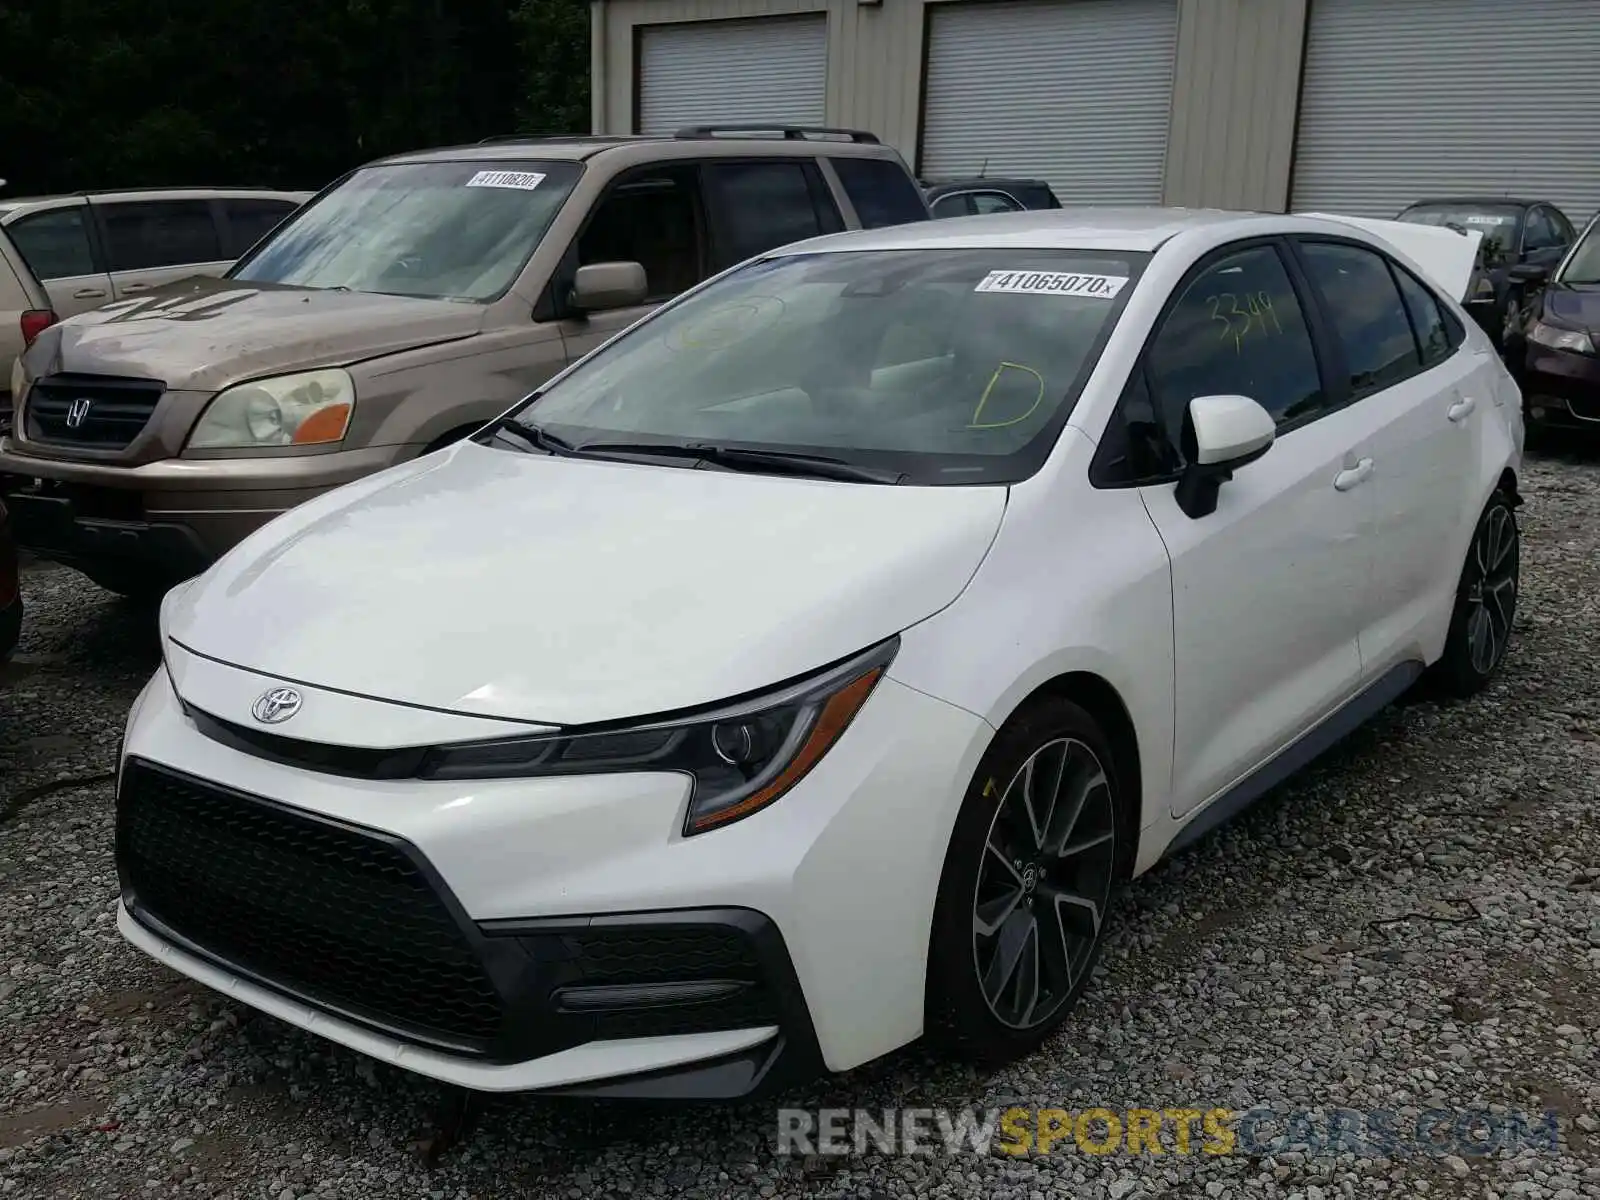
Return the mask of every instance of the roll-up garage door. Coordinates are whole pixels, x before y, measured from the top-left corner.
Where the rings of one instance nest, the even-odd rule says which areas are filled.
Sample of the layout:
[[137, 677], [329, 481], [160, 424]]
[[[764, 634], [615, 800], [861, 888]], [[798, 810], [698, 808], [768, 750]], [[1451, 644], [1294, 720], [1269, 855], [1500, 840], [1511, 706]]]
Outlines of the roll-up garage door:
[[648, 26], [641, 30], [639, 64], [639, 133], [668, 134], [689, 124], [747, 124], [755, 122], [820, 125], [824, 122], [827, 60], [825, 14], [795, 17], [731, 20]]
[[1600, 156], [1595, 147], [1600, 124], [1600, 0], [1312, 0], [1292, 182], [1292, 207], [1388, 218], [1419, 198], [1502, 194], [1555, 202], [1575, 221], [1585, 220], [1600, 204]]
[[1160, 203], [1172, 94], [1177, 25], [1176, 0], [984, 0], [930, 5], [920, 171], [928, 179], [977, 174], [1042, 177], [1051, 183], [1063, 203]]

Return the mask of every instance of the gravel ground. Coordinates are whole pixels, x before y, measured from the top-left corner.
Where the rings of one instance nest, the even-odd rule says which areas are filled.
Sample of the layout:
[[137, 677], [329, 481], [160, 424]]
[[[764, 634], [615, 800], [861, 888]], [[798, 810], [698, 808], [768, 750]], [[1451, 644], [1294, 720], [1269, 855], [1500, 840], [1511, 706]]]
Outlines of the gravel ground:
[[773, 1105], [687, 1110], [504, 1098], [487, 1103], [461, 1145], [430, 1155], [441, 1090], [257, 1015], [159, 968], [116, 935], [110, 771], [128, 704], [158, 659], [148, 622], [67, 571], [32, 564], [24, 577], [29, 614], [23, 647], [0, 687], [0, 1196], [469, 1197], [705, 1196], [1266, 1197], [1600, 1197], [1600, 671], [1600, 456], [1532, 460], [1526, 486], [1523, 606], [1511, 655], [1496, 686], [1467, 705], [1407, 701], [1252, 812], [1132, 886], [1097, 983], [1052, 1045], [1024, 1062], [987, 1076], [933, 1062], [915, 1049], [788, 1098], [789, 1105], [1064, 1106], [1325, 1109], [1503, 1109], [1557, 1113], [1561, 1147], [1465, 1158], [1302, 1153], [1091, 1157], [1074, 1149], [1019, 1158], [998, 1154], [813, 1158], [776, 1154]]

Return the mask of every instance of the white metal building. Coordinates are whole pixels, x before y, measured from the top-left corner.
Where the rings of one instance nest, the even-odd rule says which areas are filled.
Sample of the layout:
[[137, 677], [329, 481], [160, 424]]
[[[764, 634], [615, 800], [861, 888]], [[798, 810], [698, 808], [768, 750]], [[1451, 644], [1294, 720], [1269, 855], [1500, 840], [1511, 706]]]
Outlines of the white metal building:
[[666, 132], [693, 123], [772, 121], [866, 128], [897, 147], [925, 178], [987, 172], [1045, 177], [1066, 203], [1153, 202], [1267, 209], [1324, 209], [1385, 217], [1423, 196], [1504, 194], [1551, 200], [1580, 222], [1600, 208], [1600, 0], [780, 0], [592, 0], [595, 133]]

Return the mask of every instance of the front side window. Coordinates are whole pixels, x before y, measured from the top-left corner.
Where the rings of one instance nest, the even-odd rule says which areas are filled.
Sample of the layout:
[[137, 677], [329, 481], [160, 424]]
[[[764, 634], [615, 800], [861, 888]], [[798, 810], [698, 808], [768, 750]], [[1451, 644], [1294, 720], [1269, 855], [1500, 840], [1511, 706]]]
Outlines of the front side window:
[[1421, 352], [1424, 366], [1432, 366], [1447, 357], [1453, 349], [1454, 339], [1441, 306], [1432, 293], [1405, 269], [1394, 266], [1394, 273]]
[[79, 206], [41, 211], [20, 217], [5, 228], [37, 279], [44, 281], [87, 275], [96, 271], [84, 218], [85, 207]]
[[1451, 226], [1481, 233], [1485, 261], [1491, 265], [1513, 259], [1517, 252], [1517, 231], [1523, 212], [1519, 206], [1508, 204], [1481, 204], [1427, 203], [1413, 206], [1400, 213], [1398, 219], [1405, 222], [1441, 226]]
[[1554, 282], [1568, 286], [1600, 286], [1600, 217], [1590, 223], [1576, 246], [1556, 273]]
[[379, 165], [363, 168], [292, 216], [227, 273], [239, 281], [482, 302], [498, 299], [513, 284], [582, 173], [577, 163], [477, 160]]
[[1352, 394], [1359, 398], [1397, 383], [1415, 373], [1419, 366], [1418, 348], [1407, 311], [1386, 260], [1374, 250], [1347, 244], [1309, 242], [1301, 244], [1307, 271], [1324, 300], [1343, 347]]
[[656, 315], [595, 353], [518, 416], [580, 447], [616, 443], [668, 447], [708, 445], [823, 455], [860, 466], [883, 467], [925, 484], [995, 483], [1024, 478], [1044, 461], [1148, 256], [1136, 253], [1004, 249], [873, 251], [797, 255], [754, 262]]
[[972, 215], [970, 195], [965, 193], [958, 193], [938, 197], [931, 206], [932, 215], [936, 218], [943, 219]]
[[578, 266], [610, 262], [637, 262], [645, 268], [648, 299], [657, 303], [690, 288], [704, 278], [705, 256], [694, 167], [661, 167], [625, 176], [614, 182], [597, 206], [577, 243]]
[[1563, 244], [1560, 229], [1549, 209], [1541, 207], [1530, 210], [1524, 242], [1524, 251], [1536, 251], [1556, 248]]
[[237, 258], [265, 237], [295, 211], [297, 205], [290, 201], [250, 198], [231, 198], [223, 201], [228, 227], [228, 256]]
[[928, 210], [915, 185], [903, 167], [897, 162], [875, 158], [831, 158], [831, 163], [855, 210], [863, 228], [873, 229], [928, 219]]
[[104, 232], [109, 268], [114, 272], [156, 269], [219, 261], [225, 258], [209, 203], [203, 200], [184, 201], [116, 202], [97, 207]]
[[1154, 414], [1171, 445], [1178, 446], [1189, 403], [1198, 396], [1226, 394], [1247, 396], [1263, 406], [1283, 428], [1311, 417], [1324, 407], [1325, 399], [1312, 340], [1295, 291], [1277, 249], [1267, 244], [1236, 251], [1205, 268], [1181, 293], [1148, 348], [1146, 363]]

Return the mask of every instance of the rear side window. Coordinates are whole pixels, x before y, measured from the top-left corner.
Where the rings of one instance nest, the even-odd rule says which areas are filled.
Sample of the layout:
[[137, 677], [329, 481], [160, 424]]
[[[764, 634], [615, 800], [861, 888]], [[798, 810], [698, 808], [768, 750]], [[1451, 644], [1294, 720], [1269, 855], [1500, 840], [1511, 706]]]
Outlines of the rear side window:
[[92, 274], [95, 266], [84, 218], [84, 206], [66, 208], [37, 212], [20, 218], [7, 227], [7, 232], [35, 275], [42, 281]]
[[226, 257], [237, 258], [274, 229], [296, 209], [295, 203], [285, 201], [240, 198], [223, 200], [228, 229]]
[[1328, 314], [1343, 345], [1353, 399], [1396, 384], [1418, 371], [1419, 357], [1410, 319], [1386, 260], [1375, 251], [1349, 244], [1310, 242], [1301, 244], [1308, 273], [1325, 300]]
[[831, 211], [832, 203], [823, 196], [820, 177], [814, 186], [808, 166], [797, 162], [773, 160], [752, 162], [707, 164], [704, 169], [705, 184], [717, 229], [717, 265], [722, 268], [777, 247], [841, 228], [836, 211], [828, 221], [822, 206]]
[[152, 201], [113, 203], [98, 207], [105, 236], [110, 270], [117, 272], [152, 269], [226, 260], [208, 201], [192, 201]]
[[830, 161], [864, 228], [872, 229], [929, 219], [928, 209], [912, 180], [898, 164], [889, 160], [870, 158], [835, 158]]
[[980, 192], [972, 194], [973, 212], [979, 215], [1007, 212], [1020, 211], [1021, 206], [1008, 195], [998, 192]]
[[1424, 367], [1431, 367], [1449, 356], [1456, 344], [1452, 329], [1440, 305], [1431, 292], [1403, 268], [1395, 267], [1394, 272], [1406, 310], [1411, 320]]

